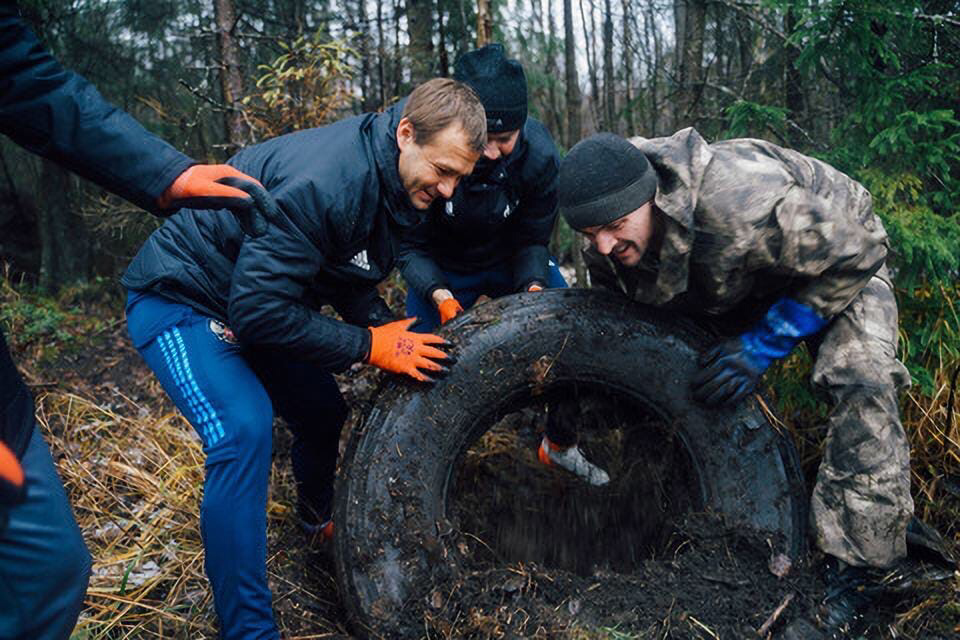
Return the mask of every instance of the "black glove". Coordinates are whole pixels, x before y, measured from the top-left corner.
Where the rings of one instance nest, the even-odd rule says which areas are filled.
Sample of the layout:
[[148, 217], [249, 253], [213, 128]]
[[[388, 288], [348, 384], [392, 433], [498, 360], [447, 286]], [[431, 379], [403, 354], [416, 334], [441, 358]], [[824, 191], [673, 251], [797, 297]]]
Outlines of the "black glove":
[[726, 341], [705, 352], [698, 361], [702, 369], [693, 379], [691, 384], [694, 398], [701, 403], [711, 406], [736, 403], [750, 394], [756, 388], [760, 378], [769, 365], [769, 360], [758, 362], [744, 347], [742, 339], [738, 337]]
[[251, 201], [241, 201], [223, 207], [232, 210], [246, 235], [253, 237], [260, 237], [266, 233], [268, 221], [275, 220], [278, 216], [278, 206], [272, 196], [264, 187], [257, 183], [235, 177], [225, 177], [216, 181], [222, 184], [234, 187], [248, 193], [251, 197]]
[[774, 303], [757, 325], [737, 338], [728, 340], [708, 351], [700, 359], [702, 371], [695, 376], [692, 382], [694, 399], [708, 405], [732, 404], [742, 400], [756, 388], [760, 377], [773, 362], [787, 356], [801, 340], [822, 330], [828, 322], [807, 305], [790, 298], [782, 298]]
[[266, 189], [253, 178], [229, 165], [193, 165], [181, 174], [165, 191], [158, 200], [159, 209], [191, 208], [212, 209], [228, 209], [233, 212], [245, 233], [253, 237], [260, 237], [266, 232], [268, 222], [276, 218], [279, 207]]

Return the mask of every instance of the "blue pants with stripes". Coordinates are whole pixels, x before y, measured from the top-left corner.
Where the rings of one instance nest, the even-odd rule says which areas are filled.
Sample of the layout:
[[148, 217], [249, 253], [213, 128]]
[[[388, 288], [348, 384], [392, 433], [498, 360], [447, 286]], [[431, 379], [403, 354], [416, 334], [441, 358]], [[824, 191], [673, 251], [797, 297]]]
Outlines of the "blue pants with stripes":
[[[470, 273], [442, 270], [453, 295], [465, 310], [471, 308], [482, 294], [495, 299], [515, 292], [512, 267], [508, 264], [502, 264], [490, 269]], [[433, 302], [409, 290], [406, 300], [406, 317], [417, 316], [417, 322], [412, 326], [412, 330], [425, 333], [434, 331], [440, 324], [439, 314]], [[548, 266], [548, 282], [545, 288], [567, 288], [567, 284], [556, 264], [555, 260], [550, 259]]]
[[292, 462], [302, 508], [310, 509], [321, 519], [329, 518], [340, 431], [348, 411], [332, 375], [311, 364], [273, 353], [241, 348], [221, 324], [186, 306], [147, 292], [129, 292], [127, 308], [128, 326], [133, 342], [169, 396], [198, 433], [206, 455], [204, 493], [201, 509], [201, 529], [205, 552], [205, 569], [212, 586], [223, 639], [279, 638], [274, 621], [266, 572], [266, 506], [271, 459], [273, 418], [276, 411], [293, 431]]

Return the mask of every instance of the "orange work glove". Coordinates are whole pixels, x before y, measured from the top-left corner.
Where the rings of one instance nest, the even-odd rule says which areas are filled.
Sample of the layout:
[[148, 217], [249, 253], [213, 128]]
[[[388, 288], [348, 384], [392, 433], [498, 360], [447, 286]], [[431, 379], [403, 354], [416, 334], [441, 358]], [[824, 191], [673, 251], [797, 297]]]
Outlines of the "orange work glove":
[[420, 370], [443, 372], [449, 370], [440, 363], [451, 360], [446, 352], [432, 345], [450, 346], [447, 341], [432, 333], [423, 334], [409, 331], [408, 327], [416, 321], [416, 317], [396, 321], [376, 327], [368, 327], [372, 337], [370, 353], [367, 360], [369, 364], [390, 372], [405, 374], [424, 382], [434, 382], [433, 378], [427, 376]]
[[229, 165], [195, 165], [190, 167], [174, 180], [157, 201], [160, 209], [183, 208], [228, 209], [234, 212], [245, 233], [253, 237], [263, 236], [267, 229], [267, 221], [274, 218], [278, 212], [277, 204], [259, 181]]
[[456, 299], [451, 297], [444, 300], [438, 305], [438, 310], [441, 322], [441, 324], [445, 324], [464, 311], [464, 310], [460, 304]]
[[20, 503], [25, 496], [25, 480], [23, 470], [15, 454], [0, 440], [0, 505], [11, 506]]
[[528, 292], [536, 292], [541, 291], [543, 290], [543, 286], [538, 283], [534, 282], [529, 285], [527, 289]]

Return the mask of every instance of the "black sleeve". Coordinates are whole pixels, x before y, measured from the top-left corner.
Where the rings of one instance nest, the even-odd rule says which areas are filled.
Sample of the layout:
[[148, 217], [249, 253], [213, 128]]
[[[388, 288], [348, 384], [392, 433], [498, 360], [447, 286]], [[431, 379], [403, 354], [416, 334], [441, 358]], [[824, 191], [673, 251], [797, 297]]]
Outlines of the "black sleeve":
[[157, 213], [156, 200], [175, 178], [195, 162], [147, 131], [129, 115], [107, 102], [93, 86], [81, 76], [65, 69], [45, 50], [29, 27], [24, 23], [14, 2], [1, 2], [0, 7], [0, 130], [22, 146], [67, 168], [149, 211]]
[[428, 251], [432, 219], [429, 214], [421, 223], [403, 230], [400, 234], [400, 246], [398, 258], [398, 267], [401, 274], [410, 289], [423, 298], [430, 300], [430, 296], [435, 290], [449, 288], [441, 270]]
[[552, 153], [535, 164], [541, 165], [536, 169], [536, 174], [525, 178], [523, 186], [524, 190], [508, 232], [508, 237], [515, 247], [512, 262], [515, 290], [522, 290], [535, 281], [545, 285], [548, 280], [548, 268], [549, 252], [547, 248], [558, 210], [557, 180], [559, 171], [559, 161], [551, 140]]
[[345, 323], [324, 315], [303, 302], [310, 297], [305, 293], [324, 262], [324, 248], [317, 246], [284, 216], [274, 221], [263, 236], [245, 239], [234, 268], [228, 305], [228, 323], [241, 341], [277, 350], [298, 359], [311, 361], [330, 371], [337, 372], [365, 359], [370, 349], [370, 334], [367, 329]]
[[379, 326], [393, 321], [397, 319], [387, 304], [379, 294], [376, 287], [370, 287], [343, 296], [339, 296], [332, 301], [332, 305], [347, 323], [361, 327]]

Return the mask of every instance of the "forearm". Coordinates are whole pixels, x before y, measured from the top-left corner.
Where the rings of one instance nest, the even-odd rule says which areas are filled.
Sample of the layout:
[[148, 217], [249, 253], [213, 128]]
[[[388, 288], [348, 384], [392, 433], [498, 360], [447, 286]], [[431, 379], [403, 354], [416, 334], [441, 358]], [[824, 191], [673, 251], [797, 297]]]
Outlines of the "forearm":
[[16, 7], [7, 5], [0, 10], [0, 76], [3, 80], [3, 89], [0, 93], [0, 129], [19, 144], [36, 153], [59, 163], [82, 176], [148, 210], [156, 211], [157, 197], [194, 161], [147, 131], [129, 115], [107, 102], [93, 86], [81, 76], [63, 68], [42, 46], [17, 13]]

